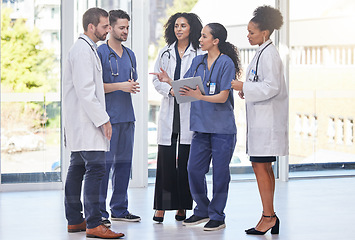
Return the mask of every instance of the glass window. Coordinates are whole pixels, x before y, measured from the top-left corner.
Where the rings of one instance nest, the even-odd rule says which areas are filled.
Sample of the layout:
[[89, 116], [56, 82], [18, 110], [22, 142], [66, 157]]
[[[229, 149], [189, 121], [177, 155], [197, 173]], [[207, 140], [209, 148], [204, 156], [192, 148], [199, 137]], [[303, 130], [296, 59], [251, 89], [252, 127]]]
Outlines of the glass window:
[[[131, 0], [102, 0], [96, 5], [108, 11], [120, 9], [126, 11], [130, 16], [132, 21], [131, 4]], [[131, 44], [132, 28], [132, 22], [130, 23], [130, 27], [128, 35], [128, 39], [123, 44], [128, 47], [131, 48]]]
[[352, 0], [340, 1], [322, 1], [290, 0], [290, 63], [289, 68], [290, 86], [290, 125], [295, 129], [290, 128], [290, 177], [340, 175], [355, 174], [354, 168], [355, 164], [355, 146], [353, 140], [354, 135], [353, 128], [355, 85], [352, 77], [355, 72], [354, 52], [355, 46], [353, 41], [355, 34], [352, 30], [355, 23], [353, 15], [355, 4]]
[[60, 1], [29, 1], [23, 0], [21, 1], [2, 1], [1, 18], [1, 153], [0, 161], [1, 165], [1, 184], [12, 183], [49, 182], [61, 181], [61, 163], [60, 94]]

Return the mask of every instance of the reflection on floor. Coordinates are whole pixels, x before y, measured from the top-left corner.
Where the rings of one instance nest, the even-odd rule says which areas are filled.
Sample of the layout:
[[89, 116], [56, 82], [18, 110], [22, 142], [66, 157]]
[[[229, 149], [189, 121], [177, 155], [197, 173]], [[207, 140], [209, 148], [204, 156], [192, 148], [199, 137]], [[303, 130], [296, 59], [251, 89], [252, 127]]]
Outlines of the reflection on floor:
[[[154, 189], [153, 184], [146, 188], [130, 188], [129, 193], [129, 210], [133, 213], [141, 216], [143, 220], [139, 223], [131, 223], [113, 222], [112, 229], [126, 234], [125, 239], [143, 240], [162, 239], [176, 240], [197, 239], [211, 240], [248, 239], [317, 240], [332, 240], [336, 239], [347, 240], [354, 239], [353, 229], [355, 208], [355, 177], [346, 177], [342, 178], [325, 178], [294, 180], [287, 182], [276, 181], [276, 210], [281, 222], [280, 234], [272, 236], [269, 232], [264, 236], [246, 236], [243, 230], [253, 226], [257, 223], [261, 214], [260, 202], [255, 181], [248, 181], [234, 182], [230, 184], [230, 192], [227, 206], [225, 211], [227, 228], [219, 231], [209, 232], [203, 232], [203, 224], [191, 227], [185, 227], [174, 219], [174, 212], [167, 212], [163, 224], [157, 224], [152, 221], [154, 211], [152, 210]], [[36, 192], [7, 192], [0, 193], [0, 240], [7, 240], [25, 239], [30, 240], [86, 240], [85, 233], [67, 233], [63, 202], [63, 191], [38, 191]]]

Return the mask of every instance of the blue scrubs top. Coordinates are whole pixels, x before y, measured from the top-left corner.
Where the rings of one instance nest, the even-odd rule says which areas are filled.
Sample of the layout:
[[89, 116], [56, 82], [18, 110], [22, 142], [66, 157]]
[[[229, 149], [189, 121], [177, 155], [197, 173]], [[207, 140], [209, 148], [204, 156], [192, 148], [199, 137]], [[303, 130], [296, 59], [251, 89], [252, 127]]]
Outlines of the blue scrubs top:
[[[227, 101], [224, 103], [212, 103], [200, 100], [191, 103], [190, 122], [190, 130], [193, 131], [205, 133], [232, 134], [236, 134], [236, 128], [234, 114], [234, 106], [233, 91], [231, 88], [231, 81], [236, 77], [236, 70], [233, 62], [229, 56], [223, 54], [218, 59], [214, 64], [215, 64], [211, 77], [211, 84], [215, 83], [216, 85], [214, 94], [217, 94], [224, 90], [229, 90], [229, 95]], [[213, 65], [209, 71], [207, 67], [207, 54], [204, 55], [200, 55], [194, 58], [189, 70], [186, 73], [184, 77], [192, 77], [197, 69], [195, 76], [201, 76], [203, 83], [205, 94], [210, 96], [210, 89], [206, 84], [209, 79]], [[200, 64], [203, 60], [204, 64]], [[204, 72], [205, 70], [205, 80], [204, 78]]]
[[[113, 76], [111, 72], [110, 64], [109, 59], [110, 51], [107, 44], [103, 44], [99, 46], [97, 51], [101, 61], [103, 69], [103, 82], [106, 83], [125, 82], [130, 79], [132, 67], [134, 68], [133, 76], [136, 81], [138, 77], [136, 69], [136, 59], [133, 51], [126, 47], [123, 51], [122, 57], [119, 57], [113, 49], [111, 49], [112, 53], [116, 56], [118, 64], [118, 76]], [[110, 117], [111, 124], [136, 121], [135, 120], [134, 112], [132, 103], [131, 94], [120, 90], [112, 92], [105, 94], [106, 108], [107, 112]], [[117, 66], [116, 62], [115, 57], [111, 56], [111, 64], [113, 73], [117, 73]], [[127, 53], [127, 50], [132, 60], [132, 63]]]

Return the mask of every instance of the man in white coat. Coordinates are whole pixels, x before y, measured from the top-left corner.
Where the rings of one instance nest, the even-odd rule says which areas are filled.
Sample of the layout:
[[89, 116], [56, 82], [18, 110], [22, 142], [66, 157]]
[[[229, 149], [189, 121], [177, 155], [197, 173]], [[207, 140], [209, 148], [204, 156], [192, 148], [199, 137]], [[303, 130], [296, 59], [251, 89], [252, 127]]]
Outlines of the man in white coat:
[[[86, 236], [91, 237], [115, 239], [125, 236], [121, 233], [115, 233], [103, 225], [101, 221], [101, 215], [99, 205], [99, 195], [101, 180], [105, 173], [105, 152], [109, 150], [109, 142], [112, 133], [112, 129], [109, 117], [105, 110], [105, 101], [103, 84], [101, 63], [96, 51], [96, 43], [100, 40], [105, 40], [109, 30], [108, 14], [105, 10], [98, 8], [91, 8], [84, 13], [83, 18], [83, 22], [84, 32], [74, 44], [68, 53], [63, 80], [63, 107], [64, 129], [65, 145], [71, 152], [70, 162], [65, 187], [65, 211], [68, 222], [68, 232], [75, 232], [86, 231]], [[85, 181], [83, 194], [84, 198], [84, 207], [85, 219], [82, 212], [81, 194], [82, 182], [85, 175]]]

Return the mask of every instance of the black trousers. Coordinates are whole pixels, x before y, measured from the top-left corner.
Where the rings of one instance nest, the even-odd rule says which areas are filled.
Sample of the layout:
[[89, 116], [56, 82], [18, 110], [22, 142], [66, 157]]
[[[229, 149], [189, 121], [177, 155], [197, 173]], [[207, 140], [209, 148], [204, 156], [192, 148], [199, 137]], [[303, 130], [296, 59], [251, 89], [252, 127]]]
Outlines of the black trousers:
[[176, 157], [178, 134], [173, 133], [172, 136], [171, 146], [158, 145], [158, 153], [156, 175], [154, 203], [154, 210], [172, 210], [187, 209], [191, 210], [193, 201], [191, 195], [188, 182], [187, 164], [189, 156], [190, 145], [182, 144], [179, 143], [178, 148], [178, 156]]

